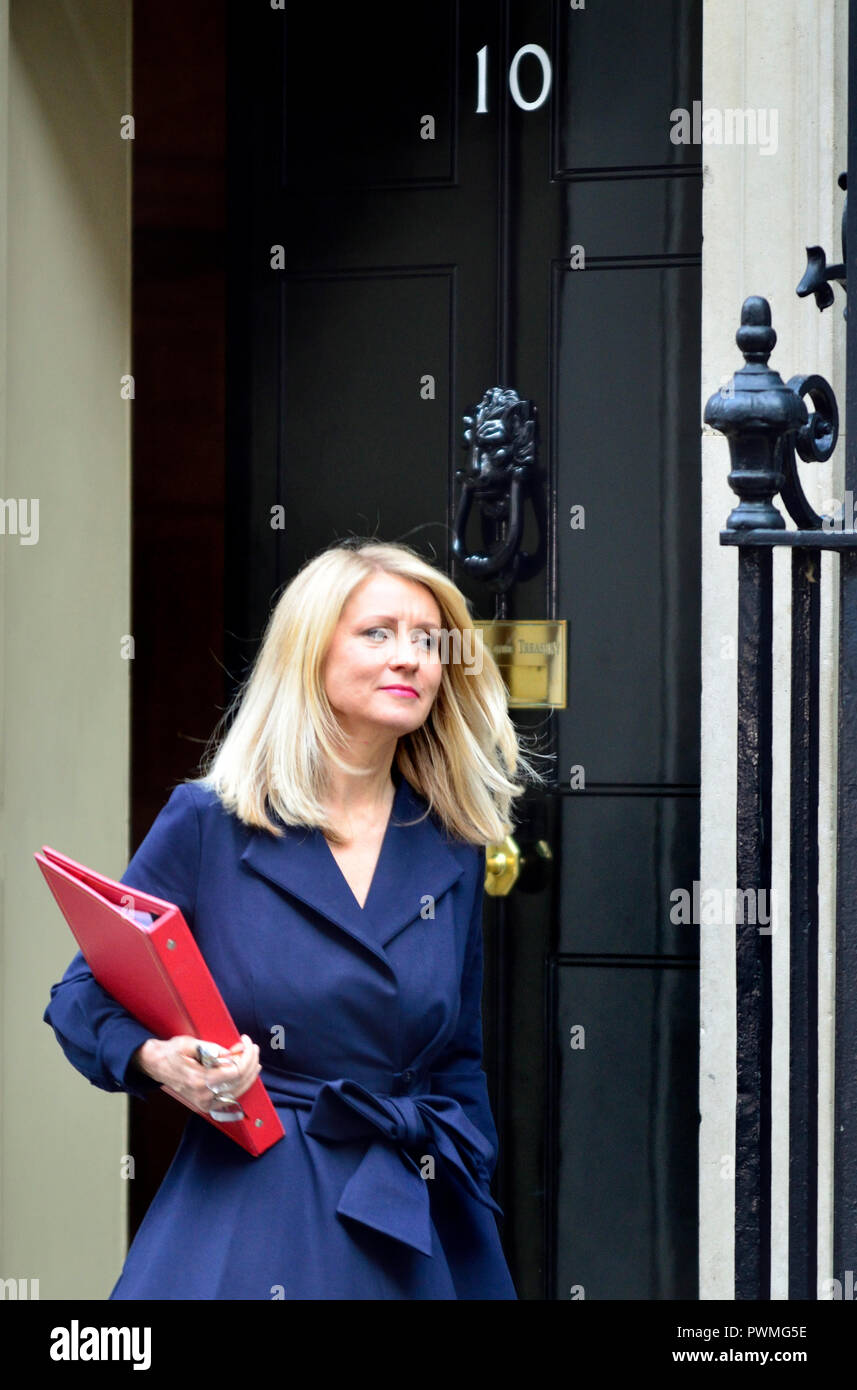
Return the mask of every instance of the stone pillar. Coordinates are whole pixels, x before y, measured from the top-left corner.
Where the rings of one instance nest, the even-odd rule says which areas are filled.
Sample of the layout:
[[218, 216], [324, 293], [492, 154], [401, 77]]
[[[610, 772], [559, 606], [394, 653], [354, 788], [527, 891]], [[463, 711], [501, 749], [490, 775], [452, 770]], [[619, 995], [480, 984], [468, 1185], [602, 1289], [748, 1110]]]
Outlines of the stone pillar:
[[[847, 0], [705, 0], [703, 26], [702, 157], [703, 169], [703, 289], [701, 405], [742, 360], [733, 340], [742, 302], [751, 293], [768, 298], [779, 338], [770, 363], [786, 379], [799, 372], [818, 371], [832, 383], [844, 410], [844, 295], [822, 315], [812, 299], [799, 300], [793, 292], [806, 267], [805, 246], [821, 243], [832, 262], [842, 257], [839, 229], [844, 194], [837, 187], [837, 175], [846, 167]], [[737, 553], [719, 546], [718, 535], [735, 500], [727, 485], [729, 457], [725, 438], [703, 428], [701, 891], [729, 889], [735, 882], [735, 825]], [[732, 1173], [735, 1092], [734, 927], [701, 926], [700, 1205], [700, 1295], [702, 1299], [732, 1298], [734, 1199]], [[787, 1298], [789, 789], [786, 774], [789, 754], [789, 554], [774, 554], [774, 774], [773, 885], [778, 910], [774, 946], [774, 1162], [773, 1296]], [[821, 881], [819, 1279], [830, 1272], [832, 1223], [832, 952], [834, 943], [837, 560], [825, 558], [822, 588], [820, 874]], [[842, 495], [842, 441], [828, 465], [802, 466], [805, 490], [816, 510]], [[725, 113], [738, 110], [757, 112], [755, 144], [735, 142], [736, 124]]]

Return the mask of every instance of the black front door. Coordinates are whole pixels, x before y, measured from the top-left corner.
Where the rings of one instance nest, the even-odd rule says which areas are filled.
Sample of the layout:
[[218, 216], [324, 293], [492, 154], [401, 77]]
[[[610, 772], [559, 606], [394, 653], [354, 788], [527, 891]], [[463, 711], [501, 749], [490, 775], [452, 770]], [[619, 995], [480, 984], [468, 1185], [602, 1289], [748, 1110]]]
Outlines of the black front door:
[[[513, 388], [539, 412], [537, 478], [546, 531], [544, 564], [508, 592], [503, 617], [568, 620], [568, 701], [566, 709], [516, 711], [521, 727], [538, 736], [551, 786], [527, 797], [517, 834], [523, 853], [545, 840], [549, 868], [486, 906], [486, 1062], [503, 1148], [497, 1179], [507, 1253], [521, 1298], [659, 1299], [696, 1297], [697, 1199], [698, 936], [693, 926], [673, 921], [673, 893], [698, 879], [700, 151], [671, 141], [671, 112], [700, 96], [700, 0], [663, 0], [656, 6], [527, 0], [275, 7], [261, 1], [230, 8], [227, 664], [234, 681], [244, 675], [275, 595], [307, 558], [336, 538], [354, 533], [407, 542], [455, 577], [481, 618], [496, 616], [496, 596], [453, 564], [452, 542], [463, 417], [491, 386]], [[535, 549], [539, 529], [531, 506], [523, 546]], [[481, 549], [482, 531], [474, 518], [468, 548]]]

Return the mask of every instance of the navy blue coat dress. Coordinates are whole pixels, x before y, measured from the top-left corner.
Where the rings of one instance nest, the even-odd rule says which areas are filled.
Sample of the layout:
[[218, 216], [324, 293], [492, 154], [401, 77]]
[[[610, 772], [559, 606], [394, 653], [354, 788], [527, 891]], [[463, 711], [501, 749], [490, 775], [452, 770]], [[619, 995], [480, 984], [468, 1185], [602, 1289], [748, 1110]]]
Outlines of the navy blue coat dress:
[[[285, 826], [283, 838], [243, 825], [208, 788], [193, 782], [176, 787], [123, 875], [122, 883], [179, 904], [240, 1032], [260, 1045], [261, 1076], [282, 1120], [286, 1136], [256, 1159], [212, 1125], [190, 1112], [177, 1153], [131, 1245], [111, 1299], [516, 1299], [502, 1248], [489, 1183], [496, 1161], [497, 1139], [482, 1066], [481, 1022], [483, 851], [447, 836], [417, 792], [397, 773], [395, 799], [368, 897], [362, 910], [319, 829]], [[99, 987], [79, 952], [56, 985], [45, 1014], [70, 1062], [98, 1087], [145, 1097], [159, 1086], [131, 1063], [132, 1054], [151, 1034]]]

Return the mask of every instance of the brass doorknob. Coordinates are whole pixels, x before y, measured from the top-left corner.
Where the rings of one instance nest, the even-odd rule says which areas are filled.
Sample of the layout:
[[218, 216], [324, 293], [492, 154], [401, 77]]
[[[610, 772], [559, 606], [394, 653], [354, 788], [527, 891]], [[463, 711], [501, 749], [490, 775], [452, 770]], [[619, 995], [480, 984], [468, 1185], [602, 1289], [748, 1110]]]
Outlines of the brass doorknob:
[[520, 875], [521, 863], [520, 849], [513, 837], [509, 834], [502, 842], [486, 845], [486, 863], [485, 892], [492, 896], [504, 896], [509, 893]]
[[486, 861], [485, 892], [491, 896], [507, 896], [520, 879], [520, 890], [529, 893], [540, 891], [544, 887], [553, 857], [548, 841], [542, 839], [528, 845], [524, 855], [515, 839], [510, 834], [502, 842], [486, 845]]

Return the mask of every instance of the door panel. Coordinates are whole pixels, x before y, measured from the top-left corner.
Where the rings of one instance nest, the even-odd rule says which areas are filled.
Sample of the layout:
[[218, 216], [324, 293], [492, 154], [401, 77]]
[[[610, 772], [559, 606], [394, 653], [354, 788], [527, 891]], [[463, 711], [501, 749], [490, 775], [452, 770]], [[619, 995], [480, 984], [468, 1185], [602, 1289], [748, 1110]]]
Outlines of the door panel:
[[[695, 929], [670, 922], [671, 893], [698, 878], [700, 151], [671, 144], [669, 112], [700, 93], [700, 0], [631, 7], [613, 0], [580, 11], [554, 0], [471, 0], [416, 9], [378, 2], [344, 10], [290, 3], [285, 14], [259, 2], [230, 9], [230, 227], [228, 664], [234, 683], [243, 675], [277, 590], [323, 545], [354, 532], [406, 541], [454, 576], [480, 617], [500, 616], [495, 594], [450, 565], [462, 418], [492, 385], [511, 387], [536, 404], [540, 431], [534, 476], [547, 530], [544, 567], [505, 596], [503, 617], [569, 620], [568, 708], [516, 712], [517, 723], [548, 756], [549, 789], [527, 793], [515, 833], [526, 855], [542, 839], [553, 852], [548, 872], [485, 906], [485, 1061], [502, 1144], [495, 1189], [505, 1211], [503, 1239], [521, 1298], [568, 1298], [574, 1284], [589, 1298], [686, 1298], [696, 1296], [697, 940]], [[539, 526], [528, 503], [524, 549], [535, 549]], [[585, 1023], [586, 1050], [570, 1048], [570, 1027]], [[471, 518], [470, 549], [484, 546], [478, 516]], [[568, 525], [573, 505], [585, 507], [585, 527]], [[572, 268], [573, 247], [583, 248], [585, 267]]]
[[[559, 612], [575, 620], [569, 674], [572, 700], [559, 725], [560, 767], [583, 764], [587, 783], [698, 783], [698, 625], [683, 586], [696, 584], [699, 571], [699, 515], [685, 472], [695, 469], [700, 426], [688, 406], [697, 389], [700, 312], [697, 265], [599, 260], [582, 271], [563, 270], [557, 274], [554, 363], [557, 385], [552, 433], [557, 460], [557, 514], [563, 533], [558, 589]], [[574, 506], [585, 508], [583, 529], [570, 528]], [[596, 583], [598, 603], [579, 601]], [[609, 409], [602, 393], [610, 382]]]
[[673, 173], [699, 165], [698, 151], [691, 145], [671, 143], [669, 113], [676, 105], [690, 107], [690, 98], [699, 96], [699, 38], [701, 31], [701, 0], [650, 5], [628, 4], [626, 0], [599, 0], [598, 7], [577, 11], [564, 4], [554, 5], [557, 94], [555, 109], [554, 178], [625, 174], [637, 178], [661, 172]]
[[[453, 0], [433, 0], [419, 19], [406, 4], [376, 3], [337, 8], [335, 15], [308, 4], [289, 4], [271, 34], [283, 44], [283, 182], [291, 187], [373, 189], [444, 185], [455, 183], [458, 81], [458, 4]], [[432, 138], [422, 138], [422, 117], [430, 114], [434, 123]]]
[[696, 795], [604, 792], [596, 795], [563, 798], [563, 853], [558, 875], [562, 906], [558, 945], [560, 952], [694, 956], [698, 948], [698, 927], [670, 919], [684, 900], [670, 898], [676, 887], [691, 893], [698, 866], [699, 804]]
[[[283, 328], [281, 429], [284, 468], [312, 480], [312, 488], [293, 492], [286, 479], [281, 499], [288, 502], [282, 539], [286, 554], [312, 553], [349, 528], [400, 535], [416, 522], [410, 487], [390, 485], [397, 476], [417, 486], [425, 520], [445, 515], [449, 482], [438, 462], [449, 456], [453, 422], [451, 414], [451, 348], [455, 310], [455, 276], [454, 267], [397, 267], [395, 271], [371, 269], [285, 278], [281, 319]], [[434, 390], [434, 398], [424, 399], [423, 390]], [[431, 385], [419, 386], [430, 375]]]
[[691, 963], [568, 957], [559, 957], [553, 969], [558, 1036], [565, 1041], [558, 1070], [555, 1160], [553, 1164], [556, 1244], [556, 1297], [596, 1299], [678, 1299], [697, 1283], [694, 1241], [687, 1239], [697, 1223], [697, 1188], [686, 1176], [695, 1169], [696, 1134], [687, 1117], [696, 1109], [698, 1048], [694, 1022], [698, 977]]

